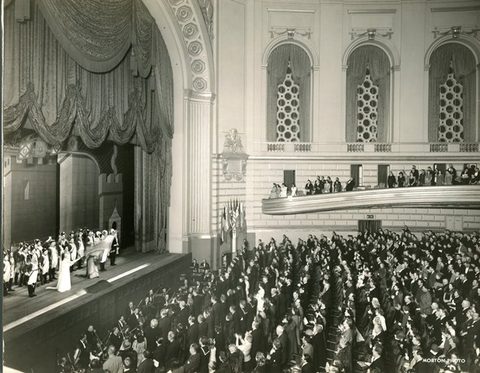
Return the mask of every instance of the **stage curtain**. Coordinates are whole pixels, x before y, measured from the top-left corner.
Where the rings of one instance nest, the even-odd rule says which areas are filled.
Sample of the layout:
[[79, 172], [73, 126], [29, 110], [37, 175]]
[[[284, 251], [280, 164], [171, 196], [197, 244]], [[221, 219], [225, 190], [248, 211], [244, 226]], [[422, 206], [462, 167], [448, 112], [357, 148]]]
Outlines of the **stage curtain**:
[[[68, 54], [54, 35], [36, 3], [32, 4], [31, 21], [21, 23], [16, 21], [15, 6], [5, 8], [5, 51], [4, 128], [5, 135], [14, 132], [27, 122], [48, 144], [63, 143], [72, 132], [80, 137], [89, 148], [99, 147], [107, 138], [121, 145], [130, 141], [137, 142], [146, 152], [153, 152], [161, 133], [170, 138], [173, 136], [173, 79], [169, 56], [161, 35], [143, 4], [135, 0], [136, 23], [135, 44], [129, 51], [136, 50], [135, 58], [128, 54], [113, 70], [100, 74], [94, 73], [84, 68]], [[159, 115], [149, 117], [147, 108], [152, 107], [152, 98], [157, 101], [154, 105]]]
[[379, 48], [371, 45], [366, 45], [355, 49], [348, 58], [346, 93], [346, 142], [357, 142], [357, 112], [358, 108], [357, 99], [357, 91], [358, 85], [362, 84], [365, 78], [367, 66], [370, 70], [371, 77], [374, 84], [378, 86], [378, 95], [377, 142], [386, 142], [388, 138], [388, 133], [390, 110], [389, 106], [390, 98], [390, 73], [391, 69], [390, 62], [386, 53]]
[[433, 52], [430, 59], [429, 82], [429, 115], [428, 134], [429, 142], [438, 142], [439, 117], [440, 87], [446, 81], [451, 63], [452, 64], [454, 76], [463, 86], [463, 111], [464, 141], [469, 142], [475, 142], [476, 132], [476, 72], [477, 68], [474, 55], [467, 47], [457, 43], [449, 43], [440, 47]]
[[129, 49], [131, 44], [133, 3], [135, 3], [131, 0], [37, 0], [39, 8], [47, 21], [56, 38], [71, 57], [84, 68], [89, 71], [100, 72], [109, 71], [119, 64]]
[[274, 49], [269, 56], [267, 71], [267, 141], [276, 142], [277, 132], [276, 126], [277, 124], [277, 101], [278, 85], [282, 83], [285, 78], [288, 66], [288, 60], [291, 64], [292, 76], [296, 84], [299, 84], [299, 115], [300, 141], [305, 142], [310, 142], [310, 125], [311, 77], [312, 65], [309, 57], [302, 48], [293, 44], [282, 44]]

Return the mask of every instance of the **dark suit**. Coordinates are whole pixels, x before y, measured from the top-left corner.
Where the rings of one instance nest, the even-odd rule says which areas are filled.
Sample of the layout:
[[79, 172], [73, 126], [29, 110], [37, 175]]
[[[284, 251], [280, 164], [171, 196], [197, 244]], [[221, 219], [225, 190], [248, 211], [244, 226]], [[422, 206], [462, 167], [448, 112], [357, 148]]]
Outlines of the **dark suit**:
[[301, 373], [315, 373], [315, 369], [313, 363], [309, 362], [302, 366], [301, 371]]
[[152, 359], [145, 359], [139, 366], [137, 370], [137, 373], [155, 373], [155, 367]]
[[178, 359], [180, 353], [181, 345], [180, 347], [180, 342], [177, 340], [170, 342], [170, 340], [167, 344], [166, 349], [165, 360], [165, 364], [168, 370], [170, 368], [172, 361]]
[[199, 339], [199, 326], [197, 323], [193, 323], [188, 329], [187, 332], [187, 337], [188, 345], [190, 345], [193, 343], [197, 343], [198, 345]]
[[187, 306], [180, 310], [180, 311], [177, 317], [177, 322], [182, 324], [184, 328], [188, 325], [188, 319], [190, 315], [190, 308]]
[[161, 335], [164, 341], [167, 341], [168, 337], [168, 333], [171, 329], [171, 322], [170, 317], [166, 316], [168, 317], [161, 318], [159, 321], [158, 327], [161, 331]]
[[198, 333], [199, 337], [207, 337], [208, 329], [208, 325], [205, 321], [199, 324], [198, 325]]

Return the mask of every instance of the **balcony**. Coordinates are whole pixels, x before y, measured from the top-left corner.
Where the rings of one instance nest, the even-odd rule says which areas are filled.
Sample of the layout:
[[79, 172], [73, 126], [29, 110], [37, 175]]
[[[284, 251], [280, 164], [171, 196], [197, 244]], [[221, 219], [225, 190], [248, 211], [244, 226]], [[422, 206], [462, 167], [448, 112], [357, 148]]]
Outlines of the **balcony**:
[[269, 215], [288, 215], [341, 210], [398, 207], [428, 207], [464, 209], [480, 209], [480, 185], [468, 185], [466, 186], [443, 186], [377, 189], [307, 196], [267, 199], [262, 199], [262, 213]]

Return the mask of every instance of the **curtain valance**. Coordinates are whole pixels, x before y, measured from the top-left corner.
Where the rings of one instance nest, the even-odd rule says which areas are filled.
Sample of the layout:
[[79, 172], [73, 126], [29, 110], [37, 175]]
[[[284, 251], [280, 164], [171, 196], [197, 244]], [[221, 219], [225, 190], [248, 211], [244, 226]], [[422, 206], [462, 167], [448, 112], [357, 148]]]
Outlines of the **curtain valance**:
[[[32, 3], [31, 20], [23, 23], [16, 22], [14, 6], [5, 9], [5, 50], [4, 121], [3, 125], [5, 134], [14, 132], [27, 122], [48, 144], [63, 143], [74, 130], [89, 148], [99, 147], [106, 138], [122, 145], [134, 139], [148, 153], [154, 150], [160, 136], [173, 137], [173, 78], [169, 55], [161, 34], [145, 6], [138, 0], [129, 0], [130, 20], [135, 12], [135, 38], [129, 41], [127, 58], [122, 58], [113, 69], [101, 74], [94, 73], [84, 67], [68, 53], [52, 31], [36, 3]], [[117, 43], [117, 48], [112, 47], [110, 55], [106, 52], [104, 56], [118, 55], [121, 43]], [[85, 2], [87, 8], [96, 2], [92, 0]], [[119, 4], [126, 3], [120, 0]]]

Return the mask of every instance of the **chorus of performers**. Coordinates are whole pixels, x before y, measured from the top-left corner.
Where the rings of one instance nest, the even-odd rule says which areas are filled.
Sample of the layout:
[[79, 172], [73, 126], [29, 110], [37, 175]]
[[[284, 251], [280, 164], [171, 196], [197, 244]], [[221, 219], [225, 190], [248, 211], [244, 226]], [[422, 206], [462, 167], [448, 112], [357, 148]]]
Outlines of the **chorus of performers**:
[[419, 238], [405, 228], [400, 234], [381, 229], [378, 233], [361, 232], [347, 238], [334, 233], [331, 238], [310, 236], [294, 245], [285, 235], [279, 244], [273, 239], [267, 244], [259, 241], [257, 247], [240, 251], [228, 266], [218, 271], [193, 272], [181, 288], [150, 290], [138, 305], [130, 301], [118, 323], [100, 340], [95, 334], [90, 340], [82, 335], [71, 362], [80, 371], [105, 372], [152, 372], [195, 373], [218, 372], [272, 373], [283, 372], [365, 372], [369, 373], [410, 372], [477, 372], [480, 365], [480, 289], [478, 283], [480, 276], [480, 233], [425, 232]]
[[110, 257], [110, 265], [114, 267], [116, 256], [119, 252], [119, 243], [115, 229], [96, 232], [84, 229], [69, 233], [61, 232], [57, 241], [50, 237], [42, 243], [38, 238], [31, 243], [21, 243], [4, 252], [3, 271], [3, 295], [6, 296], [15, 291], [14, 286], [22, 287], [28, 286], [28, 297], [36, 297], [36, 287], [52, 283], [56, 284], [45, 288], [64, 292], [71, 289], [71, 272], [85, 268], [85, 278], [92, 278], [99, 277], [99, 271], [104, 271], [106, 262]]

